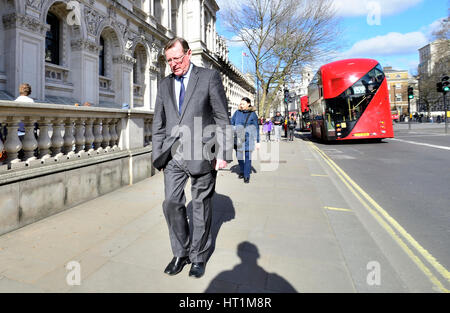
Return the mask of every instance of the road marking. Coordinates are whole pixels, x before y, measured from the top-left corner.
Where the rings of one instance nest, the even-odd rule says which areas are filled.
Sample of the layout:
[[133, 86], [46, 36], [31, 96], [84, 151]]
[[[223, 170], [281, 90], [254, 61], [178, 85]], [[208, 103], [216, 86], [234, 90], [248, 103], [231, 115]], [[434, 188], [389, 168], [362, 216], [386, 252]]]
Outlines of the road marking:
[[316, 174], [311, 174], [312, 177], [328, 177], [328, 175]]
[[325, 206], [324, 208], [328, 210], [336, 211], [345, 212], [352, 212], [352, 210], [342, 208], [338, 208], [330, 207]]
[[430, 147], [439, 149], [448, 150], [450, 151], [450, 147], [446, 146], [442, 146], [429, 144], [417, 142], [400, 139], [394, 138], [390, 140], [392, 140], [406, 143], [418, 145]]
[[431, 282], [443, 292], [450, 293], [450, 290], [446, 289], [442, 283], [435, 276], [427, 266], [413, 252], [397, 233], [401, 234], [420, 254], [424, 258], [448, 281], [450, 281], [450, 273], [425, 249], [410, 235], [406, 231], [400, 224], [396, 221], [361, 188], [332, 160], [327, 155], [311, 142], [308, 144], [318, 153], [337, 175], [347, 187], [363, 205], [375, 218], [380, 224], [393, 238], [403, 249], [407, 255], [411, 258], [430, 280]]

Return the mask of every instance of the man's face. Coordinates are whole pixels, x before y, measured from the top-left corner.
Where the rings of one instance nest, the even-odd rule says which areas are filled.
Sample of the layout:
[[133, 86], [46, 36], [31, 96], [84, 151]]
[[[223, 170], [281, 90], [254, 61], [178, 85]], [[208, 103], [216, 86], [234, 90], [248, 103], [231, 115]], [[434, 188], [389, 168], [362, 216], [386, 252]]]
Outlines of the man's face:
[[190, 49], [188, 52], [184, 53], [183, 48], [180, 42], [176, 42], [174, 46], [165, 52], [166, 59], [170, 67], [173, 74], [177, 76], [181, 76], [187, 73], [189, 69], [192, 52]]

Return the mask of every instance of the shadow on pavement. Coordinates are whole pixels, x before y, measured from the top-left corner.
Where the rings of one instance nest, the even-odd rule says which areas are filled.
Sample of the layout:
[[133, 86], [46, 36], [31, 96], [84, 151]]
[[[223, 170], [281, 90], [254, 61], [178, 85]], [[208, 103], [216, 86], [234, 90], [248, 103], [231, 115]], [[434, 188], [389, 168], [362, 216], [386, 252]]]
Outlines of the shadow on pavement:
[[257, 247], [251, 243], [246, 241], [239, 244], [237, 248], [237, 253], [241, 260], [241, 263], [237, 265], [231, 270], [222, 272], [215, 277], [205, 291], [205, 293], [232, 293], [236, 292], [243, 293], [297, 293], [296, 289], [286, 280], [277, 274], [275, 273], [269, 273], [256, 263], [260, 256]]
[[[232, 220], [235, 218], [235, 209], [232, 200], [227, 196], [215, 193], [212, 199], [212, 211], [211, 234], [211, 247], [208, 253], [206, 264], [213, 253], [215, 249], [216, 242], [220, 229], [223, 224]], [[190, 202], [187, 207], [187, 215], [189, 219], [190, 235], [192, 240], [193, 225], [192, 227], [193, 211], [192, 202]]]
[[[230, 168], [230, 170], [231, 172], [237, 175], [241, 174], [240, 167], [239, 165], [235, 165]], [[257, 173], [256, 169], [252, 166], [251, 171], [251, 173]]]
[[366, 144], [385, 144], [389, 143], [382, 140], [384, 139], [354, 139], [350, 140], [330, 141], [326, 141], [313, 137], [310, 132], [300, 132], [295, 134], [295, 137], [304, 141], [310, 141], [316, 143], [332, 146], [335, 145], [339, 146], [340, 145], [345, 145]]

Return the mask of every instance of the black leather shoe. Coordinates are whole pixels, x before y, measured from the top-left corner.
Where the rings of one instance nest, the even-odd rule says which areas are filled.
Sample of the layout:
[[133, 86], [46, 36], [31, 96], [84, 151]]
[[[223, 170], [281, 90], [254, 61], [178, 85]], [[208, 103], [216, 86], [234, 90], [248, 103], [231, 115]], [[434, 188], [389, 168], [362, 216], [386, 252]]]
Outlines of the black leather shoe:
[[172, 276], [173, 275], [175, 275], [181, 272], [184, 266], [191, 263], [189, 259], [189, 257], [184, 257], [178, 258], [180, 257], [174, 257], [170, 263], [169, 263], [164, 272], [165, 273]]
[[244, 183], [248, 184], [250, 180], [250, 178], [244, 178]]
[[244, 177], [244, 175], [243, 174], [239, 174], [238, 178], [241, 179], [245, 178]]
[[190, 270], [189, 275], [191, 277], [199, 278], [203, 276], [205, 271], [205, 265], [203, 262], [199, 263], [193, 262]]

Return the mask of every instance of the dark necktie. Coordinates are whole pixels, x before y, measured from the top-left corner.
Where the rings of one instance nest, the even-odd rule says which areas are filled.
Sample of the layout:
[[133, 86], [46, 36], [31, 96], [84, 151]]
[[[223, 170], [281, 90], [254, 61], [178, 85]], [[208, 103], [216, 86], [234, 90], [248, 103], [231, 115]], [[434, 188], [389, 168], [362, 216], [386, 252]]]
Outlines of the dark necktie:
[[179, 80], [181, 84], [180, 92], [179, 97], [179, 112], [181, 116], [183, 102], [184, 102], [185, 93], [185, 89], [184, 82], [183, 83], [184, 78], [182, 75], [179, 79]]

